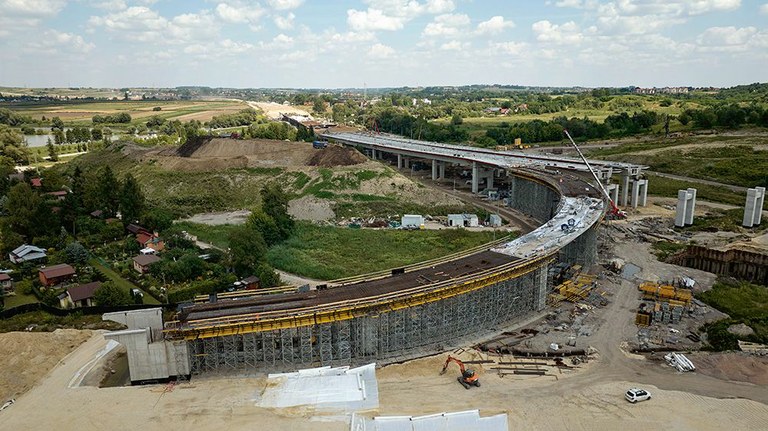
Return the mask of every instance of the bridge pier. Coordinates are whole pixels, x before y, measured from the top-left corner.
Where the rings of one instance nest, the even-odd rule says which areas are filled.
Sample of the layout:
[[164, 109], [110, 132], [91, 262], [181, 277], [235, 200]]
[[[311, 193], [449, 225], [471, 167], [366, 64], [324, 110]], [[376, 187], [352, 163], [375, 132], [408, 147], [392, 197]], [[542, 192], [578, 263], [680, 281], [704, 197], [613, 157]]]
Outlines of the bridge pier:
[[398, 170], [402, 168], [403, 162], [403, 158], [401, 154], [397, 154], [397, 168]]
[[477, 162], [472, 162], [472, 173], [471, 186], [471, 190], [473, 194], [477, 194], [479, 190], [479, 168]]
[[432, 180], [434, 181], [438, 179], [438, 161], [434, 159], [432, 161]]

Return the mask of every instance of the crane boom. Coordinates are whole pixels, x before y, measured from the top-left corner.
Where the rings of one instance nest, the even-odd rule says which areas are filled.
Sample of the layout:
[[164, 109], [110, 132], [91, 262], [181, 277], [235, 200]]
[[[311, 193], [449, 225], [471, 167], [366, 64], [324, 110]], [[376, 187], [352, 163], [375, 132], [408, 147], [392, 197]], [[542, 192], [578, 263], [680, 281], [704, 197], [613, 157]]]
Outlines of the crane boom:
[[564, 132], [586, 166], [592, 175], [604, 197], [607, 199], [611, 206], [611, 215], [618, 218], [625, 218], [626, 214], [617, 207], [615, 203], [611, 198], [604, 186], [584, 155], [583, 154], [567, 130], [564, 129]]

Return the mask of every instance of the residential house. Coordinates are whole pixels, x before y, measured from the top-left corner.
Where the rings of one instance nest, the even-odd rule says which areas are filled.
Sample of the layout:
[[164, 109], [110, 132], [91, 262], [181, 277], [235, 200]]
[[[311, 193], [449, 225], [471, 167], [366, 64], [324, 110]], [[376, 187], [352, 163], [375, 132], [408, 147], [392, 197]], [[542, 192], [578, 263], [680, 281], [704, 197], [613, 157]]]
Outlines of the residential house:
[[94, 297], [95, 293], [101, 286], [101, 282], [93, 282], [84, 284], [73, 287], [67, 289], [65, 297], [61, 304], [63, 308], [76, 307], [89, 307], [94, 305]]
[[59, 264], [41, 268], [39, 270], [39, 277], [40, 281], [43, 286], [53, 286], [68, 281], [76, 275], [76, 272], [73, 267], [67, 264]]
[[3, 294], [9, 294], [14, 293], [13, 282], [10, 276], [6, 273], [0, 273], [0, 288]]
[[148, 232], [146, 229], [138, 225], [134, 224], [129, 224], [126, 226], [126, 230], [130, 232], [131, 234], [136, 235], [141, 232]]
[[61, 190], [59, 191], [55, 191], [46, 193], [47, 196], [51, 196], [52, 199], [55, 199], [59, 201], [64, 201], [68, 193], [66, 190]]
[[141, 274], [146, 274], [149, 270], [150, 265], [161, 260], [160, 258], [154, 255], [150, 254], [148, 255], [138, 255], [133, 258], [134, 269]]
[[157, 252], [164, 250], [164, 242], [157, 233], [150, 234], [144, 230], [136, 235], [136, 239], [143, 248], [149, 248], [154, 250]]
[[245, 289], [249, 290], [258, 289], [260, 286], [260, 279], [257, 277], [252, 275], [240, 281], [241, 285], [240, 286]]
[[17, 264], [25, 262], [30, 261], [46, 258], [47, 257], [46, 252], [44, 249], [37, 247], [33, 245], [24, 244], [9, 253], [9, 260], [13, 263]]

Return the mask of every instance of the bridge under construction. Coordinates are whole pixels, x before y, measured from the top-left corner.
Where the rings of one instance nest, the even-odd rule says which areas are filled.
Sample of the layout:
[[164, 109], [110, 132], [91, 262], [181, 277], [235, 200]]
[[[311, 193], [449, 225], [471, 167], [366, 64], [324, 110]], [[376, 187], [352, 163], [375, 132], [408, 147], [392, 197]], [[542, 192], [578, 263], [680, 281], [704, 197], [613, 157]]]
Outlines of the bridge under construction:
[[496, 333], [544, 308], [552, 283], [554, 263], [591, 265], [597, 257], [597, 228], [605, 213], [606, 203], [597, 189], [577, 175], [525, 167], [507, 167], [505, 180], [510, 186], [509, 206], [540, 221], [540, 227], [513, 240], [507, 238], [474, 249], [426, 262], [366, 275], [329, 282], [312, 290], [288, 287], [224, 295], [214, 300], [183, 306], [174, 319], [142, 334], [136, 327], [122, 338], [137, 336], [138, 351], [155, 343], [164, 343], [164, 355], [146, 356], [134, 354], [137, 369], [153, 371], [134, 373], [129, 345], [129, 364], [132, 381], [163, 378], [176, 375], [232, 371], [271, 371], [313, 367], [395, 362], [448, 350]]

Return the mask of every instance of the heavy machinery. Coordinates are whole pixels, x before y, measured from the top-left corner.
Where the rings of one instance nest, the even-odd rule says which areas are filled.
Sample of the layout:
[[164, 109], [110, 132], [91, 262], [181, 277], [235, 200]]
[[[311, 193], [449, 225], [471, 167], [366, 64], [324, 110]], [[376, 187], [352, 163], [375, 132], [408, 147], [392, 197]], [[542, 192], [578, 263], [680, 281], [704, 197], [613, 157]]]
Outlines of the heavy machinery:
[[468, 390], [472, 386], [480, 387], [479, 377], [475, 371], [471, 369], [466, 369], [464, 363], [460, 360], [449, 355], [439, 375], [445, 374], [450, 363], [454, 362], [460, 367], [461, 375], [460, 377], [457, 377], [457, 381]]
[[614, 201], [613, 201], [597, 175], [571, 136], [567, 130], [563, 131], [591, 173], [604, 197], [607, 199], [611, 206], [611, 208], [606, 215], [608, 219], [626, 219], [627, 213], [618, 208]]

